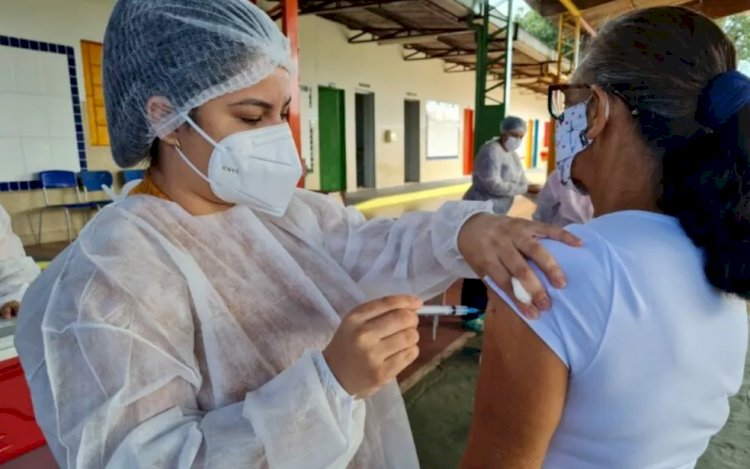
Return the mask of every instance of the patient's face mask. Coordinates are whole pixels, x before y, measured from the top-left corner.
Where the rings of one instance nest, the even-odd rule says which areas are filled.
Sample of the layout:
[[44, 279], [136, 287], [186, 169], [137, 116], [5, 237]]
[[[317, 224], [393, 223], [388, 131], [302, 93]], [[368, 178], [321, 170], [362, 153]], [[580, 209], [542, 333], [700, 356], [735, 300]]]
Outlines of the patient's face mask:
[[[588, 122], [587, 117], [587, 106], [590, 100], [585, 101], [569, 107], [565, 109], [556, 122], [555, 140], [556, 156], [556, 167], [560, 175], [562, 184], [569, 186], [572, 178], [571, 173], [572, 167], [575, 157], [589, 147], [593, 141], [587, 137]], [[609, 103], [607, 100], [605, 116], [609, 118]]]
[[556, 166], [562, 182], [565, 185], [569, 185], [571, 181], [571, 169], [575, 157], [589, 146], [591, 142], [586, 135], [586, 131], [588, 127], [587, 114], [586, 116], [588, 100], [566, 109], [556, 122], [555, 138], [556, 152]]
[[226, 202], [246, 206], [279, 218], [284, 215], [294, 193], [296, 185], [302, 174], [302, 170], [297, 150], [288, 123], [234, 133], [217, 143], [200, 128], [191, 118], [186, 116], [187, 122], [214, 147], [209, 163], [207, 175], [202, 174], [185, 155], [179, 147], [175, 147], [182, 158], [195, 172], [209, 183], [214, 195]]

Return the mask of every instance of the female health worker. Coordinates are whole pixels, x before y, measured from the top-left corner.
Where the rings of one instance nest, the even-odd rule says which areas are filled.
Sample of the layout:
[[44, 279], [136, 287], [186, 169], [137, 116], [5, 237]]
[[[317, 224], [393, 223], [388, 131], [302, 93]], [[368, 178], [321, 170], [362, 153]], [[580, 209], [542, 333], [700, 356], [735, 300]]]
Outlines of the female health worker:
[[417, 298], [435, 296], [455, 279], [477, 273], [507, 283], [511, 274], [523, 279], [541, 310], [549, 306], [546, 293], [522, 256], [541, 262], [554, 282], [565, 282], [556, 264], [536, 239], [545, 236], [577, 243], [560, 229], [490, 215], [488, 203], [449, 202], [436, 213], [410, 213], [397, 220], [364, 220], [359, 212], [336, 205], [323, 196], [294, 188], [302, 172], [286, 117], [290, 101], [290, 56], [288, 43], [270, 18], [247, 0], [120, 0], [115, 6], [105, 34], [103, 66], [107, 114], [114, 160], [126, 168], [150, 158], [151, 167], [143, 183], [97, 215], [30, 289], [20, 317], [16, 343], [31, 390], [36, 416], [58, 463], [64, 468], [139, 467], [410, 468], [419, 466], [402, 399], [393, 378], [417, 357]]

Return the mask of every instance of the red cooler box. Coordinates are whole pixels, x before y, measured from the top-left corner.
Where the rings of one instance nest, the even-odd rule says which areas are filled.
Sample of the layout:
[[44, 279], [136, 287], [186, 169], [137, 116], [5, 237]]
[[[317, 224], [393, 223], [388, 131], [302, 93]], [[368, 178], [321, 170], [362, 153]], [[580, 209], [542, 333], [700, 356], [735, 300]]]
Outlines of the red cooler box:
[[35, 421], [29, 390], [18, 357], [0, 362], [0, 465], [37, 448], [45, 444], [45, 440], [41, 431]]

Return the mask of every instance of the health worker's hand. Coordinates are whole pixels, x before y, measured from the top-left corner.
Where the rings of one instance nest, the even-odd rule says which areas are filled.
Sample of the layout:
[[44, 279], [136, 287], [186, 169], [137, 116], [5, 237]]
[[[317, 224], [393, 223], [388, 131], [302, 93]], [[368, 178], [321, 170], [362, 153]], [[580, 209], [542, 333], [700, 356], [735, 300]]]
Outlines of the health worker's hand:
[[[578, 238], [561, 228], [522, 219], [484, 213], [473, 216], [464, 225], [459, 233], [458, 242], [459, 250], [470, 267], [482, 278], [489, 276], [513, 299], [517, 307], [529, 318], [538, 317], [540, 310], [548, 310], [551, 305], [550, 299], [541, 283], [529, 265], [529, 260], [537, 264], [553, 285], [558, 288], [564, 288], [566, 284], [565, 276], [556, 261], [548, 251], [543, 248], [539, 240], [546, 238], [558, 240], [573, 246], [580, 246], [581, 242]], [[512, 276], [517, 278], [532, 298], [532, 304], [523, 303], [514, 295], [511, 280]]]
[[322, 353], [333, 374], [346, 392], [357, 398], [363, 398], [372, 395], [393, 379], [419, 356], [419, 350], [417, 344], [419, 340], [417, 311], [423, 304], [419, 298], [411, 296], [392, 296], [361, 305], [348, 314], [343, 320], [331, 341]]

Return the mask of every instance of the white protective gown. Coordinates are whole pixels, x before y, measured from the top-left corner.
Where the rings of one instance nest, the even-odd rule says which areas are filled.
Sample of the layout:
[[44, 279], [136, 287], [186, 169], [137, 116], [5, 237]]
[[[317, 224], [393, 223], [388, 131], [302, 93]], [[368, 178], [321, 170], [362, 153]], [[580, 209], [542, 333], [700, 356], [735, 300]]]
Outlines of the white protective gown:
[[508, 151], [501, 144], [497, 138], [484, 144], [476, 155], [472, 177], [472, 185], [464, 196], [464, 200], [481, 201], [491, 201], [493, 205], [493, 211], [497, 214], [507, 214], [513, 203], [515, 196], [523, 194], [527, 192], [529, 184], [519, 157], [515, 151]]
[[11, 220], [6, 211], [0, 205], [0, 306], [12, 301], [20, 302], [29, 284], [34, 281], [41, 271], [34, 261], [26, 255], [21, 240], [12, 232]]
[[412, 213], [395, 220], [365, 220], [356, 209], [346, 209], [321, 195], [299, 190], [284, 218], [274, 219], [239, 206], [218, 214], [193, 217], [175, 203], [148, 196], [133, 196], [104, 209], [85, 227], [78, 240], [58, 257], [30, 289], [17, 329], [16, 344], [31, 390], [36, 415], [54, 455], [63, 468], [209, 467], [214, 468], [416, 468], [418, 463], [403, 401], [395, 381], [367, 400], [353, 400], [339, 386], [320, 355], [345, 314], [364, 301], [395, 293], [414, 293], [429, 298], [446, 288], [455, 278], [473, 276], [457, 250], [457, 231], [471, 215], [492, 210], [487, 203], [450, 202], [436, 213]]

